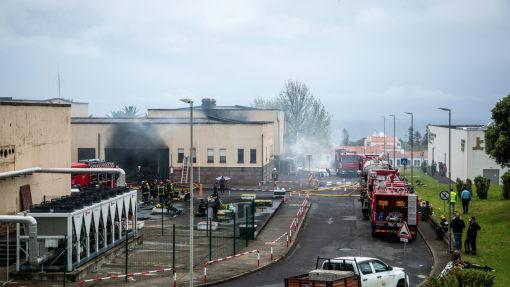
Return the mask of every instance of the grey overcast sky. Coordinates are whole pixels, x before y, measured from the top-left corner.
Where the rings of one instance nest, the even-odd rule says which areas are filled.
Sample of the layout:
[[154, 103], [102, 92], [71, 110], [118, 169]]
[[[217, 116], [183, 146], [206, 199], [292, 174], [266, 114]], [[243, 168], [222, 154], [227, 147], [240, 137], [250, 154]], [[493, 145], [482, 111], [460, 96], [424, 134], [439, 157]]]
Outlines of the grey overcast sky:
[[490, 110], [499, 99], [510, 93], [510, 0], [469, 1], [463, 0], [377, 0], [325, 0], [305, 1], [301, 0], [147, 1], [25, 1], [5, 0], [0, 2], [0, 96], [29, 99], [44, 99], [57, 97], [57, 62], [64, 82], [61, 87], [61, 97], [89, 103], [89, 113], [99, 116], [132, 104], [145, 112], [147, 108], [173, 108], [186, 106], [178, 98], [189, 97], [199, 104], [201, 98], [215, 98], [219, 105], [249, 105], [255, 97], [270, 98], [277, 96], [286, 79], [303, 81], [334, 116], [336, 122], [344, 118], [373, 118], [408, 111], [415, 113], [415, 118], [446, 117], [437, 107], [451, 107], [456, 118], [490, 118]]

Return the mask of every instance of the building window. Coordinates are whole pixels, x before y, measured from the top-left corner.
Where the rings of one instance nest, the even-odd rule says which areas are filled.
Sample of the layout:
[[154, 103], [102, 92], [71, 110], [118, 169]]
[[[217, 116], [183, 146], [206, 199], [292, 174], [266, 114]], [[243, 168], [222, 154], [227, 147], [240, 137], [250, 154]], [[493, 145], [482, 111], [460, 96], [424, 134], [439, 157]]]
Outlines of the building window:
[[78, 148], [78, 161], [82, 160], [95, 159], [96, 154], [95, 153], [95, 148]]
[[414, 160], [414, 166], [420, 166], [421, 165], [420, 160]]
[[244, 163], [244, 149], [238, 149], [238, 161], [236, 162], [240, 163]]
[[250, 149], [250, 163], [256, 163], [256, 149]]
[[184, 149], [178, 149], [178, 158], [177, 162], [180, 163], [182, 163], [184, 158]]
[[193, 163], [196, 163], [196, 148], [193, 148]]
[[207, 152], [207, 157], [208, 155], [207, 162], [209, 163], [213, 163], [214, 161], [214, 150], [212, 149], [208, 149]]
[[226, 163], [226, 149], [220, 149], [220, 163]]

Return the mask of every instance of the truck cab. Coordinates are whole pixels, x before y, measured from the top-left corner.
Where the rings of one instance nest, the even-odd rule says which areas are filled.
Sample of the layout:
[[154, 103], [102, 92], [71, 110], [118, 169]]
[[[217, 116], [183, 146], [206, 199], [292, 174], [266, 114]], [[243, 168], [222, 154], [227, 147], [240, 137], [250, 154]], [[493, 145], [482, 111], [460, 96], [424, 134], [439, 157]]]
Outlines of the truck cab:
[[359, 279], [359, 286], [366, 287], [389, 286], [390, 287], [404, 287], [404, 278], [405, 274], [403, 268], [390, 266], [381, 260], [376, 258], [364, 257], [338, 257], [336, 258], [324, 260], [321, 267], [322, 270], [352, 271]]
[[346, 176], [357, 176], [357, 172], [359, 169], [359, 159], [360, 159], [359, 155], [358, 155], [354, 153], [340, 153], [336, 156], [338, 156], [338, 167], [337, 176], [341, 177]]

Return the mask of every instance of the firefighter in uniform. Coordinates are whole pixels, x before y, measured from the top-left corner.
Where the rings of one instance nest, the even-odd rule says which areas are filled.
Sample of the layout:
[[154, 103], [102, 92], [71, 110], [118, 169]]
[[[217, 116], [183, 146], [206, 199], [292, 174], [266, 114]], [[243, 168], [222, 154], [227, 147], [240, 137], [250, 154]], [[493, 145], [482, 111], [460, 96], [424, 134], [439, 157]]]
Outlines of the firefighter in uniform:
[[275, 187], [276, 185], [276, 181], [278, 181], [278, 173], [276, 168], [275, 167], [272, 173], [272, 177], [274, 182]]
[[143, 181], [143, 169], [142, 171], [141, 166], [138, 166], [137, 173], [137, 182], [139, 183]]
[[142, 201], [146, 204], [150, 202], [150, 190], [148, 184], [144, 181], [142, 181]]
[[164, 207], [169, 211], [171, 211], [175, 213], [174, 217], [175, 216], [176, 216], [182, 212], [174, 207], [173, 206], [173, 201], [170, 195], [168, 195], [166, 200], [164, 204]]
[[440, 216], [441, 221], [435, 231], [436, 231], [437, 237], [436, 239], [439, 240], [443, 239], [443, 237], [444, 233], [448, 232], [448, 223], [445, 219], [445, 216], [443, 215]]
[[198, 212], [196, 214], [197, 216], [201, 216], [202, 217], [207, 215], [207, 205], [202, 198], [200, 204], [199, 202]]
[[362, 207], [363, 220], [369, 220], [369, 207], [370, 199], [366, 193], [365, 193], [363, 197], [360, 197], [359, 201], [361, 201]]
[[160, 204], [161, 203], [165, 200], [166, 194], [165, 186], [164, 186], [163, 182], [160, 182], [159, 186], [157, 188], [157, 193], [160, 200]]

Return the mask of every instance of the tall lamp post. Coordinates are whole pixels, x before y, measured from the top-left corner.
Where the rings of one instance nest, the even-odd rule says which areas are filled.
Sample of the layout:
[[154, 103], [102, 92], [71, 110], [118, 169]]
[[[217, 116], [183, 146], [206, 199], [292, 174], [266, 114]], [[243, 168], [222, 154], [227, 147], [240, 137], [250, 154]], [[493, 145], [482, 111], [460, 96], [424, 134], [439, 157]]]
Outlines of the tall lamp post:
[[[412, 134], [411, 135], [411, 170], [411, 184], [414, 188], [413, 168], [413, 158], [414, 140], [414, 134]], [[412, 122], [411, 131], [414, 133], [413, 122], [413, 113], [405, 112], [406, 114], [410, 114], [411, 116]]]
[[190, 281], [189, 286], [193, 287], [193, 243], [194, 239], [193, 237], [194, 225], [193, 202], [193, 197], [194, 199], [193, 192], [193, 101], [190, 99], [180, 99], [182, 102], [190, 104], [190, 171], [191, 169], [190, 176], [190, 256], [189, 260], [190, 272]]
[[[448, 192], [450, 193], [449, 200], [449, 222], [451, 222], [451, 109], [443, 108], [438, 108], [438, 109], [449, 112], [449, 155], [448, 172], [449, 184], [449, 188]], [[450, 239], [449, 244], [449, 250], [450, 254], [452, 252], [451, 241]], [[450, 229], [449, 227], [451, 235], [451, 226]]]
[[383, 158], [385, 158], [385, 141], [386, 137], [385, 128], [385, 118], [384, 116], [380, 116], [383, 117], [384, 121], [384, 133], [383, 131], [384, 135], [384, 143], [382, 151], [383, 151], [383, 156], [384, 154]]
[[396, 141], [395, 126], [395, 116], [393, 115], [389, 115], [394, 118], [394, 150], [393, 165], [394, 170], [396, 165], [395, 159], [396, 145]]

